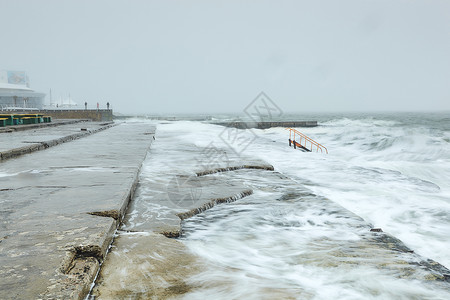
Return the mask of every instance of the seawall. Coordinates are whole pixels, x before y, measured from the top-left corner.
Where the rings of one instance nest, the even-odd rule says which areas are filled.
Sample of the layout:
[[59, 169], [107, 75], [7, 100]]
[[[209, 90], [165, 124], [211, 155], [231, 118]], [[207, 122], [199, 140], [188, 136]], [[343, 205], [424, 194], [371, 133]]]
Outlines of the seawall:
[[43, 109], [41, 110], [28, 110], [0, 111], [1, 114], [10, 114], [15, 113], [19, 114], [22, 113], [37, 113], [42, 114], [46, 116], [50, 116], [55, 119], [89, 119], [93, 121], [113, 121], [113, 111], [106, 109]]

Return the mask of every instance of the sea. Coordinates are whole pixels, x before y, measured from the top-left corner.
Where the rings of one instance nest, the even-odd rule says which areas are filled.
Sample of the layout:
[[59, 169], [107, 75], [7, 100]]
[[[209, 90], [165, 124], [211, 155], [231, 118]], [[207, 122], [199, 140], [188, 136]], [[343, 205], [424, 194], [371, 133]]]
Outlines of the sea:
[[[162, 174], [169, 168], [181, 173], [191, 173], [196, 153], [179, 151], [170, 161], [179, 163], [156, 163], [151, 157], [180, 145], [191, 145], [200, 149], [211, 148], [246, 159], [257, 159], [272, 165], [276, 173], [259, 170], [223, 172], [214, 176], [225, 180], [236, 180], [252, 188], [255, 193], [234, 202], [217, 205], [182, 222], [182, 234], [178, 239], [194, 254], [202, 258], [208, 267], [187, 279], [192, 285], [204, 287], [183, 295], [182, 299], [450, 299], [450, 284], [448, 278], [430, 278], [430, 274], [420, 274], [425, 269], [421, 259], [450, 269], [450, 113], [375, 113], [295, 114], [274, 117], [269, 121], [318, 121], [318, 127], [295, 128], [327, 148], [327, 153], [320, 151], [305, 152], [288, 146], [289, 131], [282, 127], [263, 129], [232, 129], [213, 124], [217, 122], [239, 120], [241, 116], [217, 115], [201, 121], [201, 116], [189, 118], [174, 118], [170, 120], [145, 120], [157, 124], [156, 139], [142, 169], [140, 190], [135, 196], [146, 198], [145, 182], [155, 175], [155, 170]], [[376, 228], [402, 242], [402, 246], [396, 246], [395, 241], [386, 241], [386, 249], [380, 248], [370, 235], [370, 228]], [[165, 144], [158, 140], [168, 136], [171, 140]]]

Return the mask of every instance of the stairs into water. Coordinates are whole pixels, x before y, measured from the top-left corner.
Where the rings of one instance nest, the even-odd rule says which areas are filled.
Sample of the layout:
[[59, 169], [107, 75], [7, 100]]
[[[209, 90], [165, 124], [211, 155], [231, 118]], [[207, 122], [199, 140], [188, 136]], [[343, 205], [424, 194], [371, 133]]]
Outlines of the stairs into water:
[[326, 153], [328, 154], [328, 151], [326, 147], [322, 145], [310, 138], [304, 134], [293, 128], [286, 128], [286, 130], [289, 130], [289, 146], [293, 146], [295, 150], [296, 149], [299, 149], [308, 152], [313, 152], [313, 151], [317, 152]]

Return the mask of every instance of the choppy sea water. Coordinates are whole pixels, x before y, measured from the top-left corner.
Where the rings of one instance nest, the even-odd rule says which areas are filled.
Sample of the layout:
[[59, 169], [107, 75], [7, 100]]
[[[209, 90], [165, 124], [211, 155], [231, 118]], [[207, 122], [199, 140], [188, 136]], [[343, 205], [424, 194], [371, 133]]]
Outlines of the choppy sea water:
[[[318, 119], [320, 127], [298, 129], [328, 148], [329, 154], [303, 152], [287, 147], [288, 133], [284, 128], [229, 132], [221, 126], [198, 122], [160, 122], [157, 135], [169, 134], [177, 138], [178, 143], [192, 143], [199, 147], [213, 146], [228, 151], [236, 150], [238, 155], [263, 159], [274, 166], [276, 171], [287, 178], [274, 180], [263, 172], [232, 172], [216, 175], [226, 180], [240, 180], [256, 190], [253, 195], [232, 203], [220, 205], [185, 221], [183, 225], [184, 234], [180, 240], [194, 253], [204, 258], [210, 268], [189, 279], [193, 284], [205, 287], [184, 295], [186, 299], [214, 298], [225, 299], [449, 299], [449, 282], [427, 284], [426, 275], [409, 276], [412, 271], [398, 264], [413, 259], [400, 253], [392, 255], [366, 243], [366, 229], [361, 222], [380, 228], [404, 242], [414, 252], [450, 268], [450, 116], [446, 114], [396, 114], [382, 115], [355, 114], [351, 115], [284, 116], [290, 120]], [[339, 206], [355, 215], [343, 219]], [[146, 165], [144, 169], [152, 169], [156, 165]]]

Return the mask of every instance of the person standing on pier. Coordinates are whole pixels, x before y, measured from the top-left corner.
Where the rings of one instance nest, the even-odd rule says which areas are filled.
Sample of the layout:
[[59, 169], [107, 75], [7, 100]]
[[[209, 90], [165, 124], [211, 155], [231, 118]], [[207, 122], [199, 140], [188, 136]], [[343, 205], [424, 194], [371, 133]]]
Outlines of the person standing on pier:
[[107, 110], [109, 110], [109, 106], [110, 106], [109, 102], [107, 102]]
[[85, 110], [87, 110], [87, 102], [83, 103], [85, 104]]

